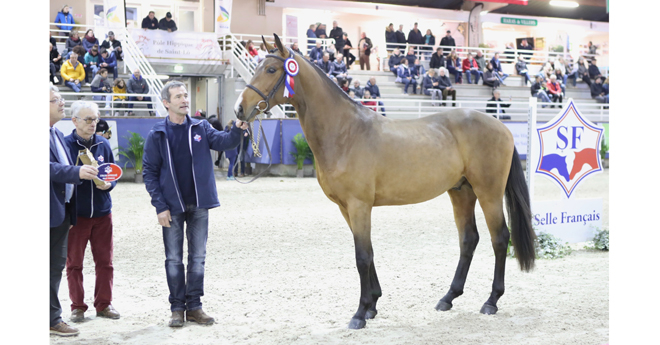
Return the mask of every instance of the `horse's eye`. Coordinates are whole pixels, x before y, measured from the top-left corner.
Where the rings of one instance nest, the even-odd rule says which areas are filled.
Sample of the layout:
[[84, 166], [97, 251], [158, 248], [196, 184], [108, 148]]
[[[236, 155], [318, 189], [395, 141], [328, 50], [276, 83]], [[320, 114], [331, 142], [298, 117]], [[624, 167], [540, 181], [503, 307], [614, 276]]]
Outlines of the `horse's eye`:
[[267, 69], [267, 72], [272, 74], [273, 73], [277, 72], [276, 71], [276, 69], [272, 67], [271, 67]]

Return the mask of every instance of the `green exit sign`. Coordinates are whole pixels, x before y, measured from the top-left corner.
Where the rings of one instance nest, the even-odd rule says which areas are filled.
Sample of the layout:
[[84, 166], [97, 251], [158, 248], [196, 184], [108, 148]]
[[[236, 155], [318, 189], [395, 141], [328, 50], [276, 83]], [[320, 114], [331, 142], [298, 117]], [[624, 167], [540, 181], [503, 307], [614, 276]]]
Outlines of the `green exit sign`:
[[538, 21], [533, 19], [523, 19], [517, 18], [501, 17], [501, 23], [504, 24], [518, 25], [529, 26], [536, 26], [538, 25]]

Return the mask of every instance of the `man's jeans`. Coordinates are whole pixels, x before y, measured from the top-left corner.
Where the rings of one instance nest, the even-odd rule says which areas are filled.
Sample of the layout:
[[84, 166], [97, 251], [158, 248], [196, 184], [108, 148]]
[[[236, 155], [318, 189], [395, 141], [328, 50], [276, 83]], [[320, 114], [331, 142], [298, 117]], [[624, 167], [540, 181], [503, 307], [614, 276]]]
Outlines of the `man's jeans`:
[[[544, 90], [539, 90], [535, 95], [539, 100], [546, 103], [550, 103], [551, 102], [550, 99], [547, 94]], [[542, 104], [542, 108], [544, 108], [546, 107], [545, 103], [543, 106]]]
[[[198, 209], [195, 205], [187, 205], [185, 212], [171, 216], [170, 227], [163, 227], [163, 236], [166, 256], [165, 265], [168, 285], [170, 293], [169, 298], [171, 305], [171, 311], [194, 310], [202, 308], [200, 297], [204, 295], [203, 291], [204, 271], [206, 248], [208, 233], [208, 209]], [[186, 225], [185, 233], [188, 243], [188, 254], [187, 275], [184, 271], [183, 255], [184, 221]]]
[[499, 80], [502, 85], [504, 85], [504, 80], [510, 75], [505, 73], [504, 73], [500, 76], [498, 72], [494, 71], [494, 73], [493, 73]]
[[467, 80], [468, 84], [472, 84], [471, 79], [471, 75], [474, 76], [475, 80], [474, 84], [478, 84], [480, 76], [480, 75], [479, 71], [475, 70], [469, 70], [464, 72], [466, 75]]
[[81, 85], [79, 84], [77, 84], [71, 81], [66, 81], [65, 84], [67, 86], [70, 88], [75, 92], [80, 92], [81, 88]]

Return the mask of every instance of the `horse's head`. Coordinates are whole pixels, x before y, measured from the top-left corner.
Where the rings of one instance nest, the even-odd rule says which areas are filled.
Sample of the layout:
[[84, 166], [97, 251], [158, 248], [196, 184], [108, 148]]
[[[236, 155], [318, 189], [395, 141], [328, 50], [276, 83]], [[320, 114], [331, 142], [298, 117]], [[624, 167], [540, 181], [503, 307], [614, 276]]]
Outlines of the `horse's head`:
[[266, 42], [263, 36], [261, 37], [266, 48], [269, 53], [266, 57], [256, 68], [255, 73], [250, 82], [240, 95], [235, 105], [235, 114], [237, 118], [243, 121], [253, 121], [255, 117], [262, 111], [266, 111], [277, 105], [288, 102], [283, 94], [286, 92], [285, 80], [287, 75], [284, 66], [284, 61], [290, 57], [294, 56], [289, 50], [284, 47], [278, 36], [274, 33], [275, 47]]

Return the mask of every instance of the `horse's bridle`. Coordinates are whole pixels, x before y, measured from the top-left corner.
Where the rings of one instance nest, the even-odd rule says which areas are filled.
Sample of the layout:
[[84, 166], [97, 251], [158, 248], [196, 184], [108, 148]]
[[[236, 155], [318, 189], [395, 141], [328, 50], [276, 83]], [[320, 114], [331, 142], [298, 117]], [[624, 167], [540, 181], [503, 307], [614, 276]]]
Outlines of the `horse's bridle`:
[[[280, 88], [284, 84], [287, 73], [283, 72], [277, 83], [267, 96], [261, 91], [257, 88], [250, 84], [247, 84], [246, 87], [254, 91], [263, 98], [257, 103], [256, 108], [259, 112], [269, 114], [270, 107], [269, 103], [275, 94]], [[276, 48], [270, 51], [271, 54], [266, 54], [265, 58], [271, 57], [280, 60], [284, 63], [287, 60], [278, 55], [272, 54], [278, 49]], [[287, 48], [289, 52], [289, 58], [293, 58], [295, 53], [289, 48]], [[261, 108], [260, 104], [265, 104], [265, 108]]]

